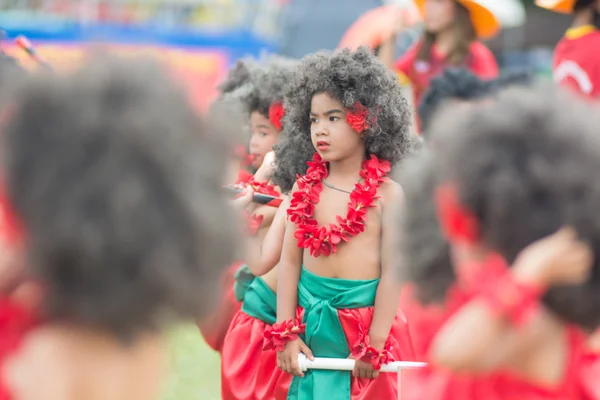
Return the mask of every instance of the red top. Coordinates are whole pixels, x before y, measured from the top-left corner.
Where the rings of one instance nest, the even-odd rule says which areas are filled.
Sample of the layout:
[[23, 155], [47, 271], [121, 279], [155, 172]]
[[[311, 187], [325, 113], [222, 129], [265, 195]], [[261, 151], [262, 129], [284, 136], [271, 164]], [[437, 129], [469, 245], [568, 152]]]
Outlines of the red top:
[[596, 50], [600, 48], [600, 32], [594, 26], [589, 25], [576, 28], [572, 28], [567, 31], [565, 36], [558, 44], [555, 50], [553, 65], [553, 73], [556, 82], [567, 87], [571, 88], [577, 92], [590, 97], [596, 98], [600, 97], [600, 53]]
[[5, 361], [18, 350], [25, 336], [39, 324], [38, 320], [33, 313], [25, 309], [8, 298], [3, 296], [0, 299], [0, 400], [11, 400], [12, 397], [8, 389], [3, 381], [2, 371]]
[[[418, 107], [421, 98], [423, 94], [429, 86], [431, 79], [442, 73], [444, 69], [450, 66], [446, 61], [444, 55], [433, 45], [429, 61], [422, 61], [417, 59], [420, 42], [418, 42], [400, 57], [395, 64], [395, 70], [412, 85], [414, 94], [415, 107]], [[470, 46], [469, 53], [464, 66], [480, 78], [487, 79], [493, 79], [498, 77], [499, 72], [497, 63], [491, 51], [484, 45], [480, 42], [473, 42]]]

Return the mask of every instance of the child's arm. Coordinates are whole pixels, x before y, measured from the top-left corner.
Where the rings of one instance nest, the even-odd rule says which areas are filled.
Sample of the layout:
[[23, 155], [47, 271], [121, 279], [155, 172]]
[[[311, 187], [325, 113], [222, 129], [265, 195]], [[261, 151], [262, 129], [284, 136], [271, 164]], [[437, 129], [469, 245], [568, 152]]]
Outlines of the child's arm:
[[258, 236], [249, 236], [246, 240], [245, 260], [248, 267], [254, 276], [261, 276], [267, 273], [276, 265], [280, 258], [282, 251], [286, 220], [287, 209], [289, 205], [289, 199], [286, 199], [279, 207], [272, 223], [266, 235], [262, 241]]
[[[441, 328], [434, 341], [430, 356], [432, 362], [457, 372], [486, 372], [508, 365], [539, 343], [548, 327], [553, 328], [544, 313], [536, 313], [520, 327], [515, 326], [509, 315], [505, 315], [491, 308], [487, 296], [483, 293], [462, 308]], [[569, 229], [564, 230], [530, 245], [521, 252], [507, 276], [524, 287], [547, 287], [558, 284], [578, 283], [586, 279], [593, 259], [592, 253], [588, 246], [578, 240], [575, 233]]]
[[395, 265], [398, 261], [399, 251], [399, 235], [396, 222], [397, 222], [402, 205], [403, 194], [399, 185], [392, 183], [389, 187], [389, 195], [384, 198], [382, 214], [382, 235], [381, 276], [376, 295], [373, 320], [369, 332], [371, 344], [375, 349], [383, 349], [388, 337], [397, 312], [400, 296], [401, 285], [397, 277]]
[[[399, 305], [401, 285], [396, 273], [396, 266], [399, 254], [399, 236], [397, 226], [397, 221], [402, 205], [403, 194], [400, 185], [390, 181], [387, 195], [382, 196], [383, 200], [382, 204], [381, 275], [375, 298], [374, 313], [369, 331], [370, 345], [377, 350], [383, 350], [389, 336]], [[353, 375], [360, 377], [374, 378], [378, 375], [377, 371], [373, 371], [372, 365], [358, 360]]]
[[[298, 303], [298, 284], [300, 277], [303, 258], [303, 249], [299, 248], [296, 239], [294, 235], [297, 228], [296, 224], [289, 221], [286, 224], [282, 252], [278, 267], [277, 304], [277, 322], [279, 323], [290, 320], [294, 320], [296, 316], [296, 310]], [[300, 338], [293, 341], [287, 342], [284, 350], [277, 353], [277, 365], [283, 370], [296, 376], [305, 376], [298, 367], [297, 358], [300, 351], [312, 360], [312, 353]], [[297, 185], [294, 185], [293, 191], [297, 191]]]

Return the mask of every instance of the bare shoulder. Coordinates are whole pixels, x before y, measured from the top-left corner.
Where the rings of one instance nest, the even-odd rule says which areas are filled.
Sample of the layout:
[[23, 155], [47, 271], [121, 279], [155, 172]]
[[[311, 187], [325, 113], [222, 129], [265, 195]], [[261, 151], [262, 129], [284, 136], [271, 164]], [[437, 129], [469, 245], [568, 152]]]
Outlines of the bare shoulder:
[[[51, 331], [41, 329], [29, 335], [18, 353], [6, 363], [5, 373], [4, 377], [11, 390], [17, 399], [30, 400], [43, 398], [50, 399], [66, 399], [71, 398], [72, 389], [77, 375], [72, 368], [73, 364], [70, 360], [69, 352], [64, 351], [66, 343], [58, 337]], [[31, 382], [36, 382], [36, 385], [31, 385]]]
[[404, 195], [402, 187], [400, 184], [390, 179], [389, 179], [381, 185], [379, 191], [379, 195], [382, 199], [384, 208], [395, 207], [399, 206], [403, 201]]

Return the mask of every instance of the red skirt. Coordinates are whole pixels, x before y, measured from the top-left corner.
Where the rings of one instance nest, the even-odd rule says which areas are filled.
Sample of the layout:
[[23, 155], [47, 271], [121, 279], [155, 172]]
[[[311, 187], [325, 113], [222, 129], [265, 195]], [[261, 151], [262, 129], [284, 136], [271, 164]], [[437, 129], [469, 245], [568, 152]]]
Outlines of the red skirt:
[[[397, 393], [397, 374], [393, 373], [381, 373], [376, 379], [356, 378], [351, 376], [351, 400], [392, 399], [396, 399]], [[415, 352], [407, 323], [403, 314], [399, 311], [396, 315], [388, 340], [392, 348], [392, 354], [396, 360], [409, 361], [415, 361]], [[370, 327], [373, 316], [373, 306], [368, 308], [346, 309], [340, 309], [338, 312], [339, 319], [346, 336], [347, 341], [351, 345], [357, 342], [359, 338], [359, 324]]]
[[217, 352], [221, 352], [226, 334], [234, 316], [241, 309], [241, 303], [237, 301], [234, 291], [234, 285], [235, 281], [234, 276], [237, 271], [244, 263], [237, 263], [232, 265], [224, 271], [221, 282], [221, 290], [223, 294], [220, 304], [218, 306], [210, 316], [198, 322], [197, 324], [203, 337], [208, 345]]
[[256, 278], [252, 283], [245, 294], [243, 307], [235, 316], [227, 333], [222, 352], [221, 378], [222, 400], [286, 400], [292, 376], [282, 371], [277, 367], [275, 351], [263, 351], [264, 333], [267, 326], [275, 322], [276, 318], [276, 295], [260, 278]]
[[282, 371], [277, 366], [275, 351], [262, 351], [263, 345], [264, 332], [268, 324], [243, 312], [239, 311], [234, 318], [224, 344], [222, 353], [221, 383], [223, 400], [286, 400], [292, 376]]

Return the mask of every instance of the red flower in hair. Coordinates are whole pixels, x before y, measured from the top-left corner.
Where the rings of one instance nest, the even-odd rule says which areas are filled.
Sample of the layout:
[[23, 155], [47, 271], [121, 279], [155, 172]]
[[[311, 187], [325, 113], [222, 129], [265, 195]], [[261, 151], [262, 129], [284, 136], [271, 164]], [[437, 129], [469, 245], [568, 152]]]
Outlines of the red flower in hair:
[[23, 241], [24, 231], [22, 223], [16, 215], [14, 210], [4, 192], [0, 189], [0, 234], [3, 240], [10, 246], [17, 246], [21, 245]]
[[347, 110], [346, 121], [356, 133], [361, 133], [371, 127], [368, 120], [369, 114], [368, 109], [358, 102], [355, 102], [352, 110]]
[[269, 108], [269, 118], [270, 122], [274, 125], [277, 130], [282, 131], [282, 120], [285, 114], [284, 108], [280, 102], [274, 102]]
[[440, 222], [449, 241], [462, 243], [470, 245], [477, 243], [480, 239], [478, 219], [474, 214], [460, 203], [458, 192], [455, 185], [449, 183], [441, 186], [436, 190], [435, 197], [437, 205]]

